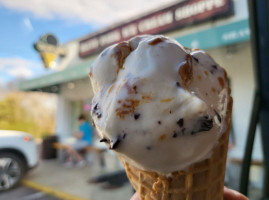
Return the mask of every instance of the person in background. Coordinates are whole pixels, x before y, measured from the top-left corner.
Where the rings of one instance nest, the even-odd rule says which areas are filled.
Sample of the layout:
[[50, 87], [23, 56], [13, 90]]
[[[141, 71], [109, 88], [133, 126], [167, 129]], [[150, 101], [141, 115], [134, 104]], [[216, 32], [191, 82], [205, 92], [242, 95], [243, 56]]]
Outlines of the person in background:
[[73, 166], [73, 162], [74, 160], [77, 164], [76, 165], [81, 167], [86, 165], [86, 163], [84, 159], [80, 154], [79, 151], [88, 146], [91, 146], [93, 143], [93, 136], [94, 132], [93, 129], [86, 119], [86, 117], [82, 114], [78, 117], [79, 125], [79, 131], [74, 134], [76, 138], [76, 140], [73, 144], [69, 146], [67, 150], [68, 154], [67, 162], [64, 164], [68, 167], [69, 165], [70, 167]]

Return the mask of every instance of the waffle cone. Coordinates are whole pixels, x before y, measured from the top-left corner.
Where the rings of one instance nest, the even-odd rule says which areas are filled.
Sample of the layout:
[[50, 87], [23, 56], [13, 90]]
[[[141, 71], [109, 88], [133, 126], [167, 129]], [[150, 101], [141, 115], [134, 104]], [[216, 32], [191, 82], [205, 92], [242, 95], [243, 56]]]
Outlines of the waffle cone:
[[231, 97], [228, 106], [226, 118], [227, 128], [226, 132], [224, 132], [219, 140], [219, 144], [214, 147], [211, 157], [203, 161], [191, 165], [187, 171], [181, 171], [173, 172], [171, 176], [168, 177], [155, 172], [143, 171], [131, 165], [122, 158], [120, 158], [129, 179], [134, 188], [140, 196], [140, 200], [223, 200], [223, 195], [224, 179], [226, 166], [226, 162], [230, 129], [232, 108], [232, 99]]

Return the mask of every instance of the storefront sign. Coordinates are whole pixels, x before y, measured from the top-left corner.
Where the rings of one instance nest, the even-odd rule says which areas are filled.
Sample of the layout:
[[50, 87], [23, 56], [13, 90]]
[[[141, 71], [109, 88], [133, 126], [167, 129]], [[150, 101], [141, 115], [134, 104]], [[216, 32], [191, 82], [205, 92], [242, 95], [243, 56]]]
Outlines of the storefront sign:
[[114, 43], [126, 40], [136, 35], [141, 34], [155, 34], [162, 33], [183, 27], [187, 25], [194, 24], [208, 20], [227, 16], [233, 14], [233, 6], [231, 0], [187, 0], [174, 5], [149, 14], [139, 18], [112, 28], [90, 35], [84, 39], [80, 41], [80, 45], [79, 52], [80, 57], [85, 57], [95, 53], [99, 52], [108, 46]]
[[50, 34], [46, 34], [42, 36], [41, 36], [39, 40], [34, 44], [34, 48], [38, 51], [43, 62], [45, 68], [51, 68], [55, 67], [56, 63], [55, 60], [60, 56], [65, 56], [66, 54], [66, 50], [62, 47], [58, 45], [58, 41], [56, 37], [54, 35]]

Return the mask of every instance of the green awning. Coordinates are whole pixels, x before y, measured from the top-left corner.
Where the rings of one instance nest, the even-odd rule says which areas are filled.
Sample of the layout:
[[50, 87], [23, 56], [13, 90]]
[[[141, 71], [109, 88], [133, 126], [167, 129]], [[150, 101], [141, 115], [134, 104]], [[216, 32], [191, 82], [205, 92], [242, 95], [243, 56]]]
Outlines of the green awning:
[[241, 42], [250, 40], [250, 30], [249, 26], [248, 19], [238, 21], [227, 24], [214, 27], [204, 30], [190, 34], [185, 35], [180, 37], [176, 37], [175, 39], [184, 46], [192, 48], [208, 49], [215, 48], [221, 46], [238, 43]]
[[[80, 64], [66, 68], [65, 70], [46, 75], [36, 78], [29, 80], [24, 81], [19, 84], [19, 89], [27, 91], [28, 90], [35, 90], [44, 88], [48, 88], [51, 86], [56, 86], [63, 83], [79, 79], [85, 78], [88, 76], [91, 63], [93, 62], [93, 59], [82, 62], [81, 64]], [[52, 87], [52, 91], [53, 93], [53, 89]]]

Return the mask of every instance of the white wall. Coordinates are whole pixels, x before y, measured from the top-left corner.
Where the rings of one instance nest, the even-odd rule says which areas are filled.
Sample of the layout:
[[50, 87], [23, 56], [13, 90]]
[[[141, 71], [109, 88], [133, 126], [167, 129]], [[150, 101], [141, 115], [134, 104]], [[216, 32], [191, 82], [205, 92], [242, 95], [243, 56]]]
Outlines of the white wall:
[[[231, 150], [230, 155], [231, 157], [242, 158], [245, 148], [246, 140], [250, 119], [254, 93], [255, 85], [250, 44], [249, 42], [245, 42], [235, 45], [214, 49], [207, 51], [219, 64], [227, 70], [228, 75], [231, 79], [231, 83], [232, 95], [234, 100], [233, 109], [233, 124], [235, 133], [236, 141], [236, 145], [235, 149]], [[260, 159], [262, 158], [260, 138], [260, 133], [258, 130], [257, 135], [255, 141], [255, 145], [253, 154], [253, 158]]]
[[92, 98], [93, 94], [91, 86], [90, 79], [88, 78], [84, 78], [86, 79], [83, 79], [72, 81], [69, 82], [61, 85], [61, 94], [68, 99], [74, 101], [88, 99]]
[[77, 118], [80, 113], [79, 105], [80, 101], [82, 101], [86, 99], [91, 99], [93, 95], [93, 93], [91, 87], [89, 78], [84, 78], [86, 79], [74, 80], [76, 81], [71, 81], [60, 86], [60, 93], [58, 96], [58, 102], [56, 118], [56, 133], [61, 137], [59, 138], [64, 138], [72, 136], [74, 132], [77, 128], [77, 124], [76, 122]]
[[61, 94], [59, 94], [58, 97], [57, 107], [56, 118], [56, 128], [55, 126], [56, 133], [60, 138], [61, 139], [71, 136], [72, 132], [72, 105], [71, 101], [66, 98]]

